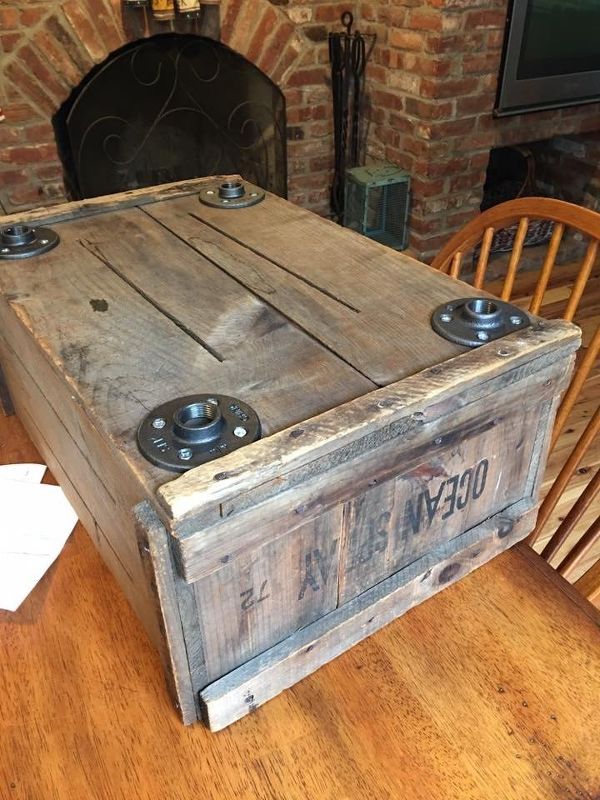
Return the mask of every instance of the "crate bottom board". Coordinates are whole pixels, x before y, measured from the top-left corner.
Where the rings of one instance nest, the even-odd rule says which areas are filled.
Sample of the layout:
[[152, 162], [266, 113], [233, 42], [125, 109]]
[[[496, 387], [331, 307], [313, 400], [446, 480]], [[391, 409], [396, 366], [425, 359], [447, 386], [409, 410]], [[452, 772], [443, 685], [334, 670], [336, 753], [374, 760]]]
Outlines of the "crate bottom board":
[[326, 615], [201, 690], [199, 694], [200, 712], [204, 721], [212, 731], [221, 730], [259, 707], [410, 609], [458, 580], [528, 535], [535, 523], [538, 505], [530, 499], [522, 500], [432, 551], [349, 602]]

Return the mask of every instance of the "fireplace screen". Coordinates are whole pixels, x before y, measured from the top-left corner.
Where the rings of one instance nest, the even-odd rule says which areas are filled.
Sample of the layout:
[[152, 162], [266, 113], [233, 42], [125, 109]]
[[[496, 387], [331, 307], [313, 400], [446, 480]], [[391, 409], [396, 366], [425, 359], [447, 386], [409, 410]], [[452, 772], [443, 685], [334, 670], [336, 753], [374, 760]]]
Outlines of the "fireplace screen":
[[53, 120], [65, 173], [66, 189], [74, 200], [211, 174], [239, 173], [246, 179], [281, 196], [286, 194], [285, 102], [281, 91], [254, 65], [227, 47], [211, 39], [190, 35], [166, 34], [135, 42], [115, 52], [89, 74], [58, 111]]

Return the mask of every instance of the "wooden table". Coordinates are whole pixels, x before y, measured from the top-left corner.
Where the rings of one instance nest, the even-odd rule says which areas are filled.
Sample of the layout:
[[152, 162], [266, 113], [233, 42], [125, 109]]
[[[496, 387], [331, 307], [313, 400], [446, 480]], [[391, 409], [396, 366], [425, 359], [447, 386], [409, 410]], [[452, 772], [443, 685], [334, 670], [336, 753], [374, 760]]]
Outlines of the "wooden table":
[[[413, 610], [248, 717], [219, 734], [211, 734], [200, 725], [184, 728], [170, 705], [157, 656], [132, 611], [80, 525], [56, 563], [16, 614], [0, 611], [0, 799], [7, 800], [187, 800], [192, 797], [261, 800], [418, 800], [519, 800], [588, 799], [600, 798], [600, 614], [525, 546], [517, 546]], [[16, 417], [0, 419], [0, 464], [39, 458]]]

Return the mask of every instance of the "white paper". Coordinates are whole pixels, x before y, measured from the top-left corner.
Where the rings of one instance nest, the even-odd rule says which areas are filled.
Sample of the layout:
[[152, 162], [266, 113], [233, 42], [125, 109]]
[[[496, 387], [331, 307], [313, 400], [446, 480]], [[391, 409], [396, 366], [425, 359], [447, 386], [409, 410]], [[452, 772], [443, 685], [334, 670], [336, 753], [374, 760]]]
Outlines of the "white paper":
[[[37, 475], [41, 481], [44, 469], [40, 472], [39, 465], [7, 465], [22, 469], [2, 470], [0, 477], [0, 608], [15, 611], [39, 581], [59, 554], [77, 521], [77, 516], [60, 487], [35, 483]], [[25, 478], [21, 480], [5, 478], [10, 473]]]
[[42, 480], [47, 469], [45, 465], [39, 464], [9, 464], [7, 465], [0, 465], [0, 482], [5, 479], [23, 481], [33, 483], [40, 483]]

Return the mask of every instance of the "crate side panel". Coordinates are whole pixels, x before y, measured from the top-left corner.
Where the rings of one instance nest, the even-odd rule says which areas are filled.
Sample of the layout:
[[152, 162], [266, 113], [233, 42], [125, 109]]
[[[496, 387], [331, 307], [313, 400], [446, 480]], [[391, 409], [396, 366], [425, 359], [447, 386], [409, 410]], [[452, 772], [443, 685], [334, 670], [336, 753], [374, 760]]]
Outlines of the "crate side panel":
[[485, 432], [465, 437], [452, 446], [429, 457], [414, 468], [358, 496], [347, 504], [345, 514], [345, 551], [342, 555], [340, 601], [345, 602], [442, 543], [469, 529], [523, 497], [540, 416], [538, 405], [524, 409], [513, 405]]
[[263, 546], [243, 554], [209, 576], [195, 583], [194, 588], [202, 631], [205, 659], [206, 677], [210, 682], [335, 608], [337, 604], [337, 594], [342, 510], [340, 506], [327, 513]]

